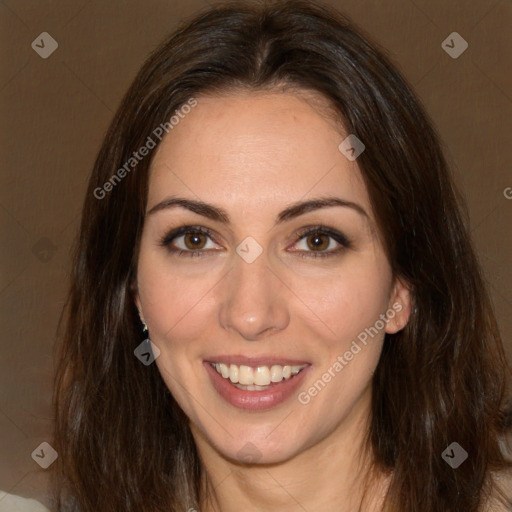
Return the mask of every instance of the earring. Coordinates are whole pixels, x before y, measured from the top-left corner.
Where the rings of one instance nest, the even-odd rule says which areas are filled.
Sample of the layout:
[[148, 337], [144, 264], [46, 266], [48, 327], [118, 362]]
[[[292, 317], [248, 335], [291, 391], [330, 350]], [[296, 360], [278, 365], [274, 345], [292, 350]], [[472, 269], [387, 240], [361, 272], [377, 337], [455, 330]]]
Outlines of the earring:
[[143, 332], [147, 332], [148, 330], [147, 324], [143, 321], [142, 320], [143, 328]]

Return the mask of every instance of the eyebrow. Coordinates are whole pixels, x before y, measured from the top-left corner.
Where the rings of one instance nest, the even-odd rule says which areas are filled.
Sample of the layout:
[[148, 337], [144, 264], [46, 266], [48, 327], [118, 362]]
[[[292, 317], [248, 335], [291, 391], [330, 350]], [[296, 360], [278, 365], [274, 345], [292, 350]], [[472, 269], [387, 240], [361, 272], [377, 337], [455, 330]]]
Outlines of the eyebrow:
[[[277, 215], [275, 221], [276, 225], [292, 219], [309, 212], [323, 208], [339, 206], [352, 209], [369, 220], [369, 216], [362, 206], [358, 204], [338, 197], [328, 196], [293, 203]], [[179, 197], [169, 197], [160, 202], [155, 205], [147, 212], [146, 217], [157, 212], [177, 207], [185, 208], [195, 213], [203, 216], [215, 221], [230, 225], [230, 219], [229, 214], [222, 208], [206, 203], [202, 201]]]

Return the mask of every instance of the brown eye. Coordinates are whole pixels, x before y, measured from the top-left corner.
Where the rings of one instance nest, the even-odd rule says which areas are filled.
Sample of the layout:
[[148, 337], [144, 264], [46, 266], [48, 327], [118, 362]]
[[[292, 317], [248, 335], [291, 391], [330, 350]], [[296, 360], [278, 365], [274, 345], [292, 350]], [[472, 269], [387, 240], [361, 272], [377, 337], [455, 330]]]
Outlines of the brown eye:
[[306, 240], [308, 247], [313, 250], [322, 250], [326, 249], [329, 245], [329, 236], [321, 233], [315, 233], [308, 236]]
[[195, 232], [190, 232], [184, 236], [184, 242], [187, 248], [191, 250], [202, 249], [206, 243], [207, 238], [203, 233]]
[[205, 227], [197, 226], [182, 226], [173, 230], [164, 236], [160, 241], [160, 245], [166, 247], [168, 251], [172, 254], [179, 256], [201, 257], [213, 254], [212, 249], [218, 250], [219, 246], [214, 241], [214, 235], [212, 231]]
[[295, 245], [295, 252], [300, 256], [305, 258], [310, 257], [327, 257], [341, 254], [344, 250], [352, 247], [351, 241], [341, 232], [325, 226], [318, 225], [316, 226], [310, 226], [303, 229], [298, 233], [298, 240]]

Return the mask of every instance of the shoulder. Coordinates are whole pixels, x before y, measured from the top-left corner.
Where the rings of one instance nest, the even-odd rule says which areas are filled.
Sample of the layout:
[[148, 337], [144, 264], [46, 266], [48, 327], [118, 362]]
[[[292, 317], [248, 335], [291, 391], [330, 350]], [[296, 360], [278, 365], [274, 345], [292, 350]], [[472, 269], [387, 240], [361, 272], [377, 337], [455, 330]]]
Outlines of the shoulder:
[[16, 495], [10, 494], [0, 490], [0, 512], [51, 512], [46, 507], [39, 502], [33, 499], [24, 498]]

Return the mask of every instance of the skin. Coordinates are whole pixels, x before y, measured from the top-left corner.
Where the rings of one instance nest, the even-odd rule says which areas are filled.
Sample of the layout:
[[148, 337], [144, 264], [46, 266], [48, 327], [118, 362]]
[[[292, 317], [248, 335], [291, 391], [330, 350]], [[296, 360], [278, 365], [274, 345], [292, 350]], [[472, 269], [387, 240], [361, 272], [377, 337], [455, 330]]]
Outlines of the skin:
[[[371, 400], [371, 380], [381, 352], [385, 332], [395, 333], [407, 324], [411, 307], [410, 289], [399, 279], [394, 279], [378, 233], [368, 194], [356, 161], [349, 161], [337, 148], [346, 135], [311, 92], [250, 92], [197, 97], [198, 104], [162, 141], [151, 164], [147, 211], [171, 195], [207, 202], [224, 209], [232, 221], [226, 225], [180, 207], [162, 209], [146, 216], [138, 260], [136, 304], [153, 342], [161, 351], [156, 363], [168, 387], [186, 414], [210, 483], [210, 500], [204, 500], [201, 510], [248, 511], [300, 510], [355, 511], [361, 500], [362, 476], [372, 455], [363, 451], [363, 437], [368, 423]], [[308, 361], [312, 365], [300, 391], [306, 391], [348, 350], [358, 334], [372, 325], [395, 304], [402, 308], [307, 405], [301, 404], [295, 395], [271, 410], [260, 412], [238, 410], [216, 393], [202, 362], [213, 354], [271, 355]], [[158, 243], [170, 230], [183, 225], [199, 225], [212, 229], [215, 239], [205, 236], [196, 243], [206, 255], [202, 257], [179, 256]], [[296, 235], [300, 228], [321, 223], [344, 234], [353, 244], [328, 258], [312, 257], [314, 243]], [[360, 205], [368, 213], [368, 218], [351, 208], [336, 206], [314, 210], [277, 225], [274, 217], [293, 202], [334, 195]], [[235, 248], [249, 235], [264, 249], [250, 265], [238, 255]], [[258, 453], [256, 464], [243, 464], [239, 453], [250, 441]], [[387, 481], [382, 475], [376, 482], [369, 511], [378, 506]], [[340, 244], [325, 234], [323, 252], [334, 251]], [[185, 236], [178, 236], [170, 245], [187, 251]]]

